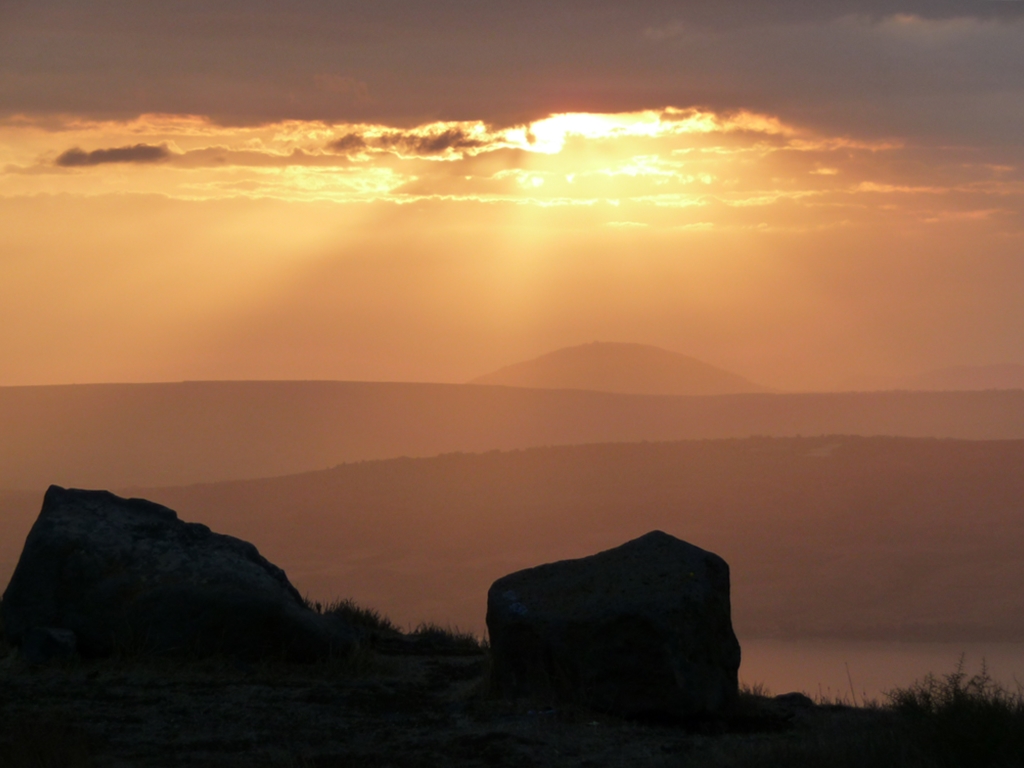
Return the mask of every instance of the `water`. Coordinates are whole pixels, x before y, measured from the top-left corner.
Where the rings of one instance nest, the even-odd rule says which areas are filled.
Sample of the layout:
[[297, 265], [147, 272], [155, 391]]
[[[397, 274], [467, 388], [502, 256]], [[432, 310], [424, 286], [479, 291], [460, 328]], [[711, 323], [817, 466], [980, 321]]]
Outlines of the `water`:
[[743, 656], [740, 672], [740, 681], [748, 684], [763, 683], [775, 694], [793, 691], [802, 691], [813, 697], [842, 698], [848, 702], [855, 697], [857, 703], [872, 699], [885, 702], [884, 691], [905, 686], [929, 673], [939, 676], [953, 672], [963, 653], [965, 662], [965, 670], [969, 675], [978, 672], [984, 659], [991, 677], [1014, 691], [1024, 682], [1024, 643], [942, 643], [754, 640], [741, 640]]

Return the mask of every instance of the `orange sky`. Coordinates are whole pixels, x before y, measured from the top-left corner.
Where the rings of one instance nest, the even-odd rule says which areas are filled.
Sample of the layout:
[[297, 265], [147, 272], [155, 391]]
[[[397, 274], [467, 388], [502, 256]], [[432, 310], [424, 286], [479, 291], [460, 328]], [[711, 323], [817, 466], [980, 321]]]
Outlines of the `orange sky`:
[[[309, 75], [318, 98], [331, 93], [352, 119], [301, 100], [232, 120], [210, 112], [134, 111], [135, 91], [126, 88], [119, 107], [98, 115], [67, 99], [46, 104], [7, 92], [19, 108], [0, 111], [0, 385], [225, 378], [315, 378], [458, 381], [558, 347], [595, 340], [638, 341], [684, 352], [771, 386], [789, 389], [830, 388], [858, 375], [905, 375], [946, 365], [1023, 362], [1024, 186], [1019, 139], [1002, 130], [1005, 106], [1021, 104], [1018, 80], [1003, 84], [1003, 108], [936, 84], [897, 110], [887, 87], [864, 76], [862, 87], [878, 92], [879, 115], [862, 116], [851, 106], [855, 87], [836, 77], [844, 105], [816, 99], [808, 85], [800, 103], [780, 85], [773, 105], [735, 90], [742, 78], [709, 59], [731, 100], [652, 101], [663, 94], [590, 100], [604, 108], [571, 112], [581, 98], [544, 99], [526, 107], [523, 119], [501, 114], [482, 96], [429, 116], [420, 108], [390, 118], [375, 80], [331, 71]], [[953, 54], [1024, 41], [1020, 22], [895, 16], [877, 22], [819, 21], [819, 35], [845, 35], [867, 53], [881, 43], [923, 60], [947, 49]], [[658, 25], [637, 22], [646, 47], [672, 44], [694, 28], [669, 16]], [[58, 22], [17, 17], [1, 34], [17, 43], [58, 29]], [[15, 87], [31, 74], [14, 44], [0, 61]], [[173, 89], [147, 107], [195, 106]], [[960, 111], [944, 123], [926, 120], [943, 100]], [[721, 46], [737, 45], [748, 31], [715, 29]], [[973, 102], [979, 128], [964, 127], [962, 109]], [[639, 87], [659, 81], [650, 74], [623, 72]], [[160, 73], [148, 72], [138, 87], [163, 88]], [[66, 71], [30, 76], [65, 83]], [[81, 77], [109, 78], [98, 64]], [[797, 35], [811, 22], [787, 21]]]

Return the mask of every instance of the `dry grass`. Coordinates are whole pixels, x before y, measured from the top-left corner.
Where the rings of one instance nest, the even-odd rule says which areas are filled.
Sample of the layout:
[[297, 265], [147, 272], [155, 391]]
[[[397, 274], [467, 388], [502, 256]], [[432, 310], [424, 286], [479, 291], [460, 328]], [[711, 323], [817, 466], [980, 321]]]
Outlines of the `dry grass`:
[[979, 673], [968, 677], [962, 657], [955, 671], [940, 678], [930, 675], [906, 688], [889, 692], [890, 707], [907, 724], [914, 739], [939, 767], [968, 768], [972, 766], [1024, 766], [1024, 687], [1012, 692], [991, 679], [984, 662]]
[[349, 624], [365, 631], [373, 632], [394, 633], [399, 631], [389, 618], [374, 609], [361, 606], [350, 599], [338, 599], [324, 603], [308, 599], [304, 601], [307, 607], [319, 614], [326, 615], [334, 615], [346, 620]]
[[486, 652], [489, 648], [488, 643], [472, 633], [461, 631], [458, 627], [444, 626], [434, 623], [421, 623], [410, 632], [407, 636], [417, 641], [422, 642], [438, 648], [446, 648], [471, 654]]

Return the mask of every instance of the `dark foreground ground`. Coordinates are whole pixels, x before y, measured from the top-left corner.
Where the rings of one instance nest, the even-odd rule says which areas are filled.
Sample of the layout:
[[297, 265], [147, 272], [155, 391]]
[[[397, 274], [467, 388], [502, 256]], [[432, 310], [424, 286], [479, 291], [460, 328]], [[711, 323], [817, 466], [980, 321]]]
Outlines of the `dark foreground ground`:
[[[402, 766], [724, 766], [1024, 766], [1024, 722], [1019, 696], [993, 708], [993, 691], [971, 690], [970, 683], [939, 681], [931, 705], [923, 687], [898, 706], [853, 707], [834, 704], [790, 705], [747, 691], [736, 713], [728, 719], [686, 724], [633, 723], [575, 708], [553, 709], [527, 702], [503, 702], [487, 696], [487, 653], [435, 648], [426, 653], [384, 648], [350, 661], [314, 665], [250, 664], [228, 660], [115, 659], [31, 667], [15, 652], [0, 648], [0, 766], [121, 766], [136, 768], [148, 766]], [[942, 709], [942, 695], [959, 690], [970, 706], [948, 718]]]

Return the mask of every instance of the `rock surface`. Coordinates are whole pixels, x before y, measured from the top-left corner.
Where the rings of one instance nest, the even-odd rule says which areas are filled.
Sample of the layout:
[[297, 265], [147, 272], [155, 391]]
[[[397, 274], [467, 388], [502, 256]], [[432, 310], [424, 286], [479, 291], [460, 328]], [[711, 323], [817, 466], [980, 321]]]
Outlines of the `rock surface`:
[[22, 654], [30, 664], [44, 664], [54, 661], [70, 659], [77, 655], [77, 639], [75, 633], [69, 630], [43, 627], [34, 627], [26, 633], [22, 640], [21, 647]]
[[790, 693], [781, 694], [774, 697], [775, 702], [784, 706], [796, 709], [803, 709], [812, 708], [816, 705], [811, 698], [802, 692], [788, 692]]
[[576, 703], [628, 717], [683, 718], [725, 712], [736, 699], [740, 648], [731, 625], [728, 564], [718, 556], [657, 530], [616, 548], [580, 559], [556, 562], [513, 573], [496, 581], [489, 590], [487, 620], [493, 659], [492, 685], [499, 694]]
[[211, 532], [205, 525], [181, 522], [173, 510], [142, 499], [124, 499], [104, 491], [85, 491], [51, 486], [2, 601], [4, 632], [15, 645], [31, 648], [41, 629], [72, 632], [79, 654], [96, 657], [117, 652], [142, 652], [196, 654], [222, 653], [254, 658], [273, 656], [298, 660], [309, 660], [351, 651], [356, 640], [355, 632], [337, 617], [322, 616], [307, 608], [283, 571], [262, 557], [251, 543]]

